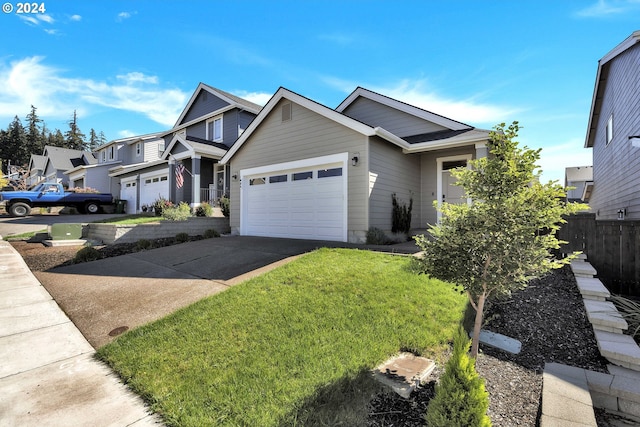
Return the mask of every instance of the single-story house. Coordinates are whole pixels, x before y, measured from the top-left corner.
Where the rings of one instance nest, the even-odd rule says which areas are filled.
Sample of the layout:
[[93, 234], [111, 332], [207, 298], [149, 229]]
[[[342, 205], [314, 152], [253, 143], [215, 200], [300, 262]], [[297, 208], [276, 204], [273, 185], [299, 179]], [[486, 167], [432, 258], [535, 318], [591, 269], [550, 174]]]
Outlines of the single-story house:
[[487, 155], [487, 144], [490, 133], [358, 86], [335, 110], [284, 88], [279, 89], [219, 162], [231, 166], [230, 209], [230, 226], [235, 234], [357, 242], [365, 242], [368, 229], [374, 227], [390, 233], [392, 226], [392, 194], [403, 204], [413, 200], [412, 229], [424, 229], [439, 219], [433, 201], [468, 203], [459, 186], [454, 185], [451, 169], [467, 165], [469, 160]]

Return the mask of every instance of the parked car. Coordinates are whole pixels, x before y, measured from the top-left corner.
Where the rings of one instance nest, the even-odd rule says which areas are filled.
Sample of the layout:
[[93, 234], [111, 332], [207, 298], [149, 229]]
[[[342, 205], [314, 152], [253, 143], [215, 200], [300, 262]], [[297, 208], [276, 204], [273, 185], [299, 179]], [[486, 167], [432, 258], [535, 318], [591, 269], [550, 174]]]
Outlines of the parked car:
[[108, 193], [85, 193], [69, 191], [65, 191], [62, 185], [57, 183], [42, 183], [28, 191], [18, 191], [0, 192], [0, 202], [6, 203], [6, 210], [11, 216], [18, 217], [23, 217], [29, 215], [31, 208], [38, 207], [54, 207], [58, 206], [75, 207], [79, 212], [92, 214], [99, 212], [101, 206], [114, 204], [114, 199], [112, 195]]

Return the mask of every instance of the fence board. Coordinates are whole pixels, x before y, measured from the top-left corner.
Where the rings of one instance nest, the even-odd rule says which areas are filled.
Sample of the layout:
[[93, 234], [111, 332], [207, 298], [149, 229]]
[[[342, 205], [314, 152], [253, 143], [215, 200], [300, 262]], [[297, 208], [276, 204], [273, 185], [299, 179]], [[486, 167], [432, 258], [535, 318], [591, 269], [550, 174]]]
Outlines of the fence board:
[[570, 242], [560, 250], [564, 253], [570, 253], [576, 251], [583, 251], [587, 256], [589, 261], [598, 272], [598, 276], [612, 292], [640, 296], [640, 234], [638, 230], [640, 221], [597, 221], [594, 214], [580, 214], [568, 217], [566, 222], [558, 232], [558, 238]]

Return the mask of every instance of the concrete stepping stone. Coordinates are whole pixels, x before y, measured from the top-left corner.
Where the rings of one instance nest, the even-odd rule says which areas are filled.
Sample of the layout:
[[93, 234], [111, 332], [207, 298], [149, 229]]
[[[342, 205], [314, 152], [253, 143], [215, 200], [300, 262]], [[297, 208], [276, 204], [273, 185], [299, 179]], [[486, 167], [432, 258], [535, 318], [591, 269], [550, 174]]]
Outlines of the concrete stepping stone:
[[540, 423], [540, 427], [573, 426], [587, 426], [596, 427], [597, 425], [585, 370], [583, 369], [555, 363], [546, 363], [543, 375], [542, 404]]
[[379, 366], [374, 371], [374, 378], [380, 382], [390, 387], [397, 393], [404, 398], [409, 398], [411, 392], [427, 379], [435, 367], [435, 361], [426, 358], [417, 356], [411, 353], [401, 353], [398, 355], [388, 360]]
[[604, 301], [611, 296], [609, 291], [599, 279], [591, 277], [580, 277], [576, 276], [577, 285], [581, 294], [584, 299], [589, 299], [599, 301]]
[[640, 349], [632, 337], [628, 335], [620, 334], [594, 329], [595, 336], [601, 355], [614, 364], [633, 370], [640, 371]]
[[596, 329], [621, 334], [628, 329], [628, 325], [613, 303], [608, 301], [597, 301], [585, 299], [583, 300], [588, 318], [595, 330]]
[[521, 350], [521, 342], [512, 338], [493, 332], [486, 330], [481, 330], [479, 338], [481, 343], [506, 351], [513, 354], [518, 354]]
[[571, 261], [570, 265], [573, 272], [576, 277], [592, 277], [596, 276], [597, 272], [593, 266], [589, 263], [585, 261], [579, 261], [573, 260], [575, 261]]

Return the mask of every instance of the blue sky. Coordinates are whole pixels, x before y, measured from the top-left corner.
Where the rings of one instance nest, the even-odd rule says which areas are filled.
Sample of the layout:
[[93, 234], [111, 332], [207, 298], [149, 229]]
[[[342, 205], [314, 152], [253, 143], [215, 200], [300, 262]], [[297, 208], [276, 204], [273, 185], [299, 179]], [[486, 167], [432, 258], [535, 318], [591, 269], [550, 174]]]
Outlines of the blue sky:
[[518, 120], [522, 126], [519, 142], [532, 148], [542, 148], [543, 180], [563, 180], [565, 166], [591, 165], [591, 151], [583, 148], [598, 60], [640, 26], [640, 0], [368, 1], [250, 1], [96, 1], [44, 0], [45, 13], [17, 14], [18, 2], [4, 3], [0, 21], [0, 128], [6, 128], [16, 114], [23, 120], [33, 104], [50, 129], [66, 130], [73, 111], [77, 109], [80, 128], [87, 136], [91, 128], [104, 132], [109, 139], [170, 129], [200, 81], [264, 105], [280, 85], [334, 109], [358, 85], [480, 128], [490, 129], [498, 123]]

